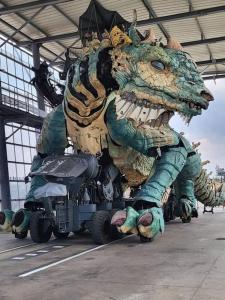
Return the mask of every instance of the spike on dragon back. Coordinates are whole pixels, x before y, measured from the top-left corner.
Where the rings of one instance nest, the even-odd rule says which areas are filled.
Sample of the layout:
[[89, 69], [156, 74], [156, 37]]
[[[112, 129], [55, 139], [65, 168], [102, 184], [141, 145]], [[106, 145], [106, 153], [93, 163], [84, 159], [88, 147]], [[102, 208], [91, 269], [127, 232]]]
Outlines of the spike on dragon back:
[[[222, 186], [215, 186], [202, 167], [199, 154], [193, 146], [180, 134], [170, 127], [169, 121], [175, 112], [179, 113], [188, 124], [194, 116], [202, 114], [202, 110], [207, 109], [213, 97], [206, 88], [195, 64], [189, 54], [185, 52], [177, 41], [170, 38], [165, 46], [156, 37], [152, 29], [147, 32], [144, 40], [136, 30], [134, 19], [127, 32], [115, 25], [110, 32], [106, 31], [100, 37], [98, 33], [87, 34], [81, 56], [75, 61], [71, 63], [67, 73], [63, 101], [46, 117], [37, 146], [37, 155], [33, 160], [32, 171], [39, 171], [45, 159], [53, 155], [63, 155], [69, 138], [73, 144], [74, 149], [80, 153], [87, 153], [101, 158], [102, 167], [112, 163], [120, 173], [120, 184], [123, 189], [130, 187], [133, 191], [133, 204], [122, 210], [118, 210], [112, 217], [111, 223], [121, 233], [137, 233], [143, 241], [152, 239], [160, 232], [164, 232], [164, 218], [168, 207], [163, 203], [167, 191], [172, 187], [173, 194], [176, 199], [173, 210], [174, 215], [180, 217], [183, 222], [190, 222], [191, 217], [197, 216], [196, 205], [196, 199], [209, 206], [215, 206], [223, 203]], [[28, 230], [32, 204], [36, 201], [37, 190], [46, 185], [46, 179], [39, 173], [32, 177], [31, 186], [23, 212], [23, 217], [18, 218], [18, 213], [4, 212], [0, 214], [0, 223], [3, 229], [12, 229], [18, 235]], [[88, 192], [90, 198], [90, 191], [87, 187], [85, 191], [86, 199]], [[166, 220], [170, 219], [167, 213]]]

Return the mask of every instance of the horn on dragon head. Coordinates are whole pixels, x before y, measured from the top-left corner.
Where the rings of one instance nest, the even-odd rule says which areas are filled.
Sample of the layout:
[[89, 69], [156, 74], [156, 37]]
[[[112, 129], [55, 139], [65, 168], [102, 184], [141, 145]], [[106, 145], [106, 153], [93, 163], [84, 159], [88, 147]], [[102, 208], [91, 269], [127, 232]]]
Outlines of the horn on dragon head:
[[129, 28], [128, 32], [130, 39], [131, 37], [132, 42], [134, 45], [138, 45], [141, 41], [141, 40], [136, 29], [137, 17], [137, 12], [135, 9], [133, 12], [133, 20], [131, 26]]
[[183, 49], [180, 43], [175, 39], [171, 37], [170, 36], [167, 40], [167, 45], [166, 47], [170, 49], [173, 49], [182, 51]]
[[145, 39], [140, 43], [148, 43], [154, 45], [156, 44], [157, 40], [155, 33], [153, 29], [154, 28], [151, 28], [145, 31]]

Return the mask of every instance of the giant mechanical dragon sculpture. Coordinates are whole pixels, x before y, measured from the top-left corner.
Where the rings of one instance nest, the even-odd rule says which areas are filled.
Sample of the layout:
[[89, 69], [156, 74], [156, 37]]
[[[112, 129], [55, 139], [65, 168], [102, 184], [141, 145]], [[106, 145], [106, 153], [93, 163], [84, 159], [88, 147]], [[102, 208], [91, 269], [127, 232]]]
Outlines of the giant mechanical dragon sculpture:
[[[116, 213], [112, 219], [112, 224], [116, 225], [119, 231], [125, 233], [137, 233], [144, 238], [152, 238], [160, 232], [164, 232], [164, 223], [162, 203], [163, 196], [168, 188], [174, 186], [177, 202], [175, 209], [184, 222], [189, 220], [195, 211], [196, 199], [209, 206], [216, 206], [223, 202], [220, 192], [210, 180], [202, 167], [199, 154], [183, 136], [170, 127], [169, 122], [176, 111], [189, 123], [194, 116], [201, 114], [202, 110], [206, 110], [213, 97], [206, 88], [195, 63], [188, 53], [184, 52], [180, 44], [170, 37], [166, 46], [156, 39], [153, 31], [149, 30], [145, 39], [141, 39], [133, 22], [127, 33], [115, 25], [110, 32], [105, 31], [101, 38], [96, 34], [92, 34], [92, 39], [86, 42], [81, 57], [70, 65], [67, 75], [63, 102], [54, 109], [45, 119], [37, 147], [38, 155], [33, 159], [32, 170], [36, 170], [41, 164], [45, 157], [54, 154], [63, 154], [70, 137], [75, 149], [95, 155], [108, 153], [114, 164], [124, 176], [129, 187], [141, 186], [134, 197], [134, 205]], [[44, 184], [44, 180], [39, 176], [32, 178], [31, 187], [27, 199], [33, 199], [35, 189]], [[1, 216], [2, 227], [10, 225], [4, 220], [12, 218], [12, 213], [8, 212]], [[24, 227], [30, 221], [28, 214]], [[21, 231], [14, 224], [14, 230]]]

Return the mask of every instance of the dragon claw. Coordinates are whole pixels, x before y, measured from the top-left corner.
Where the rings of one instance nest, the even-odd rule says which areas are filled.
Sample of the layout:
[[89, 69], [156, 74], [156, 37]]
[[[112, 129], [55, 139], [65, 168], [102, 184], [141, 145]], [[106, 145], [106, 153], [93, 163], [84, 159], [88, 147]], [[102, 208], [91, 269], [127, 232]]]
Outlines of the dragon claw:
[[119, 210], [121, 211], [117, 211], [113, 216], [111, 220], [111, 225], [117, 226], [121, 226], [125, 223], [127, 216], [127, 214], [125, 210]]
[[134, 209], [131, 207], [127, 207], [127, 209], [125, 210], [120, 211], [116, 212], [112, 218], [111, 223], [112, 225], [116, 225], [119, 232], [125, 233], [138, 233], [137, 228], [137, 218], [139, 217], [139, 213]]
[[152, 222], [153, 218], [151, 213], [149, 212], [144, 213], [146, 214], [141, 215], [141, 216], [138, 220], [138, 226], [139, 224], [145, 226], [149, 226]]
[[2, 212], [0, 212], [0, 229], [4, 231], [11, 231], [12, 227], [11, 225], [13, 216], [14, 214], [14, 212], [8, 209], [6, 209]]
[[140, 215], [137, 222], [138, 226], [139, 235], [147, 239], [151, 239], [159, 233], [164, 231], [164, 223], [162, 209], [157, 207], [152, 208], [144, 210], [145, 211], [139, 211]]
[[180, 200], [180, 216], [182, 220], [185, 219], [183, 220], [188, 220], [192, 215], [192, 211], [193, 207], [191, 201], [188, 199], [184, 198]]

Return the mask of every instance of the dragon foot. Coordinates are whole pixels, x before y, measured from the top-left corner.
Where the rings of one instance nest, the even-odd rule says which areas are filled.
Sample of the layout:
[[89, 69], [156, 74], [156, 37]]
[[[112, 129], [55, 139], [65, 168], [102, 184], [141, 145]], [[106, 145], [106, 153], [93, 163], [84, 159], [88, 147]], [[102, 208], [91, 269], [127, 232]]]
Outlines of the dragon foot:
[[14, 213], [12, 210], [6, 209], [2, 212], [0, 212], [0, 229], [3, 231], [11, 231], [12, 229], [12, 220]]
[[13, 233], [18, 234], [26, 233], [28, 230], [30, 220], [30, 216], [31, 212], [25, 209], [19, 209], [14, 215], [12, 219], [11, 225], [12, 223], [12, 229]]
[[191, 220], [193, 208], [192, 202], [188, 199], [187, 198], [184, 198], [180, 199], [179, 207], [179, 211], [180, 217], [183, 223], [189, 223]]
[[125, 210], [119, 211], [114, 214], [111, 221], [111, 224], [117, 226], [118, 231], [126, 234], [129, 233], [138, 233], [137, 226], [137, 219], [139, 216], [139, 214], [136, 210], [131, 207], [127, 207], [127, 209]]
[[137, 221], [138, 231], [141, 237], [142, 237], [141, 242], [143, 239], [143, 237], [151, 240], [153, 238], [160, 232], [164, 232], [164, 221], [162, 209], [157, 207], [152, 207], [154, 208], [147, 209], [140, 211], [139, 212], [139, 217]]
[[129, 207], [125, 210], [119, 211], [115, 213], [111, 220], [111, 224], [117, 226], [118, 231], [126, 234], [129, 233], [134, 233], [139, 234], [142, 242], [150, 241], [153, 238], [160, 232], [164, 232], [164, 224], [163, 213], [161, 208], [154, 207], [149, 209], [141, 210], [137, 212], [134, 208]]

